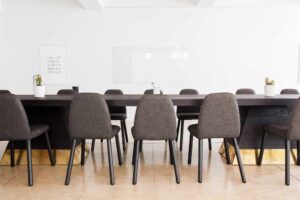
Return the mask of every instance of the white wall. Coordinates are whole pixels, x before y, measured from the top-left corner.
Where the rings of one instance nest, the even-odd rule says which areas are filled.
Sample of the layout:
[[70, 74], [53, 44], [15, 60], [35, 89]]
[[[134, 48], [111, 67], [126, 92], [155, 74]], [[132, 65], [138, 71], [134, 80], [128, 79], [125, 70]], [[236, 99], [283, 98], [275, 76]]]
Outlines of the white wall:
[[[56, 86], [48, 87], [48, 93], [54, 93], [60, 88], [79, 84], [81, 91], [93, 91], [102, 92], [108, 88], [120, 88], [129, 93], [139, 93], [151, 86], [144, 84], [117, 84], [113, 83], [112, 60], [112, 46], [187, 46], [190, 51], [190, 66], [188, 70], [188, 80], [185, 84], [159, 85], [167, 93], [176, 93], [182, 88], [189, 87], [196, 88], [202, 93], [221, 91], [229, 91], [233, 92], [240, 87], [250, 87], [262, 94], [265, 75], [276, 80], [278, 89], [288, 87], [300, 88], [297, 82], [299, 59], [300, 29], [300, 7], [294, 7], [230, 7], [182, 8], [107, 8], [102, 11], [85, 11], [73, 0], [53, 0], [49, 1], [31, 0], [3, 0], [3, 9], [0, 13], [0, 88], [8, 89], [16, 93], [32, 94], [32, 75], [39, 72], [39, 45], [66, 45], [68, 49], [68, 61], [71, 83], [67, 86]], [[171, 73], [166, 76], [177, 76], [180, 80], [180, 75]]]

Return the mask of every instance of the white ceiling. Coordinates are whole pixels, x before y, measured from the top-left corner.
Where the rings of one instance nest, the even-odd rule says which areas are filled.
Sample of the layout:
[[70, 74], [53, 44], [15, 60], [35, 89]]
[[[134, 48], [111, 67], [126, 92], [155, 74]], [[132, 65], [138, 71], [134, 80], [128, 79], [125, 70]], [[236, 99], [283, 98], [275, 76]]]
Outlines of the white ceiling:
[[212, 6], [223, 6], [227, 7], [244, 6], [283, 6], [296, 5], [300, 5], [300, 0], [102, 0], [104, 5], [104, 7], [179, 7]]

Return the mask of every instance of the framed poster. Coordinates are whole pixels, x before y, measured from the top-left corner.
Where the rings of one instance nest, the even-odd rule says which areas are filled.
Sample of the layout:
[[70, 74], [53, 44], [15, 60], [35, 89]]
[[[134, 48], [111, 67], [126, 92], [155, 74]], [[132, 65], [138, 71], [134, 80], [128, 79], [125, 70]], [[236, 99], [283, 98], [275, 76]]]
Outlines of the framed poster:
[[42, 46], [40, 50], [41, 62], [41, 74], [43, 79], [43, 83], [46, 85], [57, 85], [68, 84], [69, 82], [68, 70], [67, 66], [66, 57], [66, 47], [62, 46]]

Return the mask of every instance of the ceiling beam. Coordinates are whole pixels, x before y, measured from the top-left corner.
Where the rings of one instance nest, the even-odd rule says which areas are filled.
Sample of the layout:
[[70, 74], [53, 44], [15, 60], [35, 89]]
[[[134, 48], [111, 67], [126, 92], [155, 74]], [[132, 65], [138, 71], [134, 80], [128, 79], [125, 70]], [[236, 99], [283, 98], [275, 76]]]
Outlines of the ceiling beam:
[[213, 6], [217, 1], [218, 0], [195, 0], [195, 6]]
[[103, 0], [78, 0], [79, 3], [84, 9], [89, 10], [103, 10], [104, 8]]

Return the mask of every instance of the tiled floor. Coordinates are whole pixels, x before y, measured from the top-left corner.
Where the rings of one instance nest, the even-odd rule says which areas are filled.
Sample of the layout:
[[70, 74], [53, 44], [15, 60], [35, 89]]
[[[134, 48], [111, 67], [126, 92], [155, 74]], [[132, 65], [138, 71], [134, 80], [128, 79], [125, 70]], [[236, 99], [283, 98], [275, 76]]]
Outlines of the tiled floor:
[[41, 199], [45, 200], [52, 199], [108, 199], [112, 200], [117, 199], [170, 199], [174, 200], [193, 199], [244, 199], [299, 199], [300, 193], [300, 167], [294, 166], [291, 167], [291, 186], [284, 186], [284, 166], [280, 165], [264, 166], [259, 167], [255, 166], [245, 166], [245, 170], [247, 179], [247, 184], [242, 184], [240, 177], [238, 166], [228, 166], [223, 163], [218, 153], [220, 143], [213, 139], [213, 151], [209, 152], [207, 146], [207, 141], [205, 141], [204, 156], [204, 175], [202, 184], [197, 183], [197, 163], [196, 140], [194, 146], [193, 162], [191, 166], [187, 165], [188, 134], [185, 134], [184, 149], [182, 153], [178, 153], [178, 157], [180, 161], [181, 184], [176, 184], [174, 174], [173, 168], [169, 163], [169, 155], [168, 148], [165, 142], [146, 142], [143, 149], [138, 176], [138, 183], [134, 187], [131, 183], [132, 179], [132, 171], [131, 160], [133, 143], [132, 145], [132, 138], [128, 146], [128, 150], [124, 155], [124, 165], [118, 167], [115, 144], [113, 146], [116, 183], [113, 187], [109, 183], [109, 178], [106, 145], [105, 141], [101, 146], [99, 139], [96, 144], [95, 153], [88, 156], [85, 166], [74, 166], [70, 185], [65, 187], [64, 182], [66, 170], [66, 166], [34, 166], [34, 187], [27, 187], [27, 171], [26, 166], [17, 166], [13, 169], [8, 166], [0, 166], [0, 200], [13, 199]]

